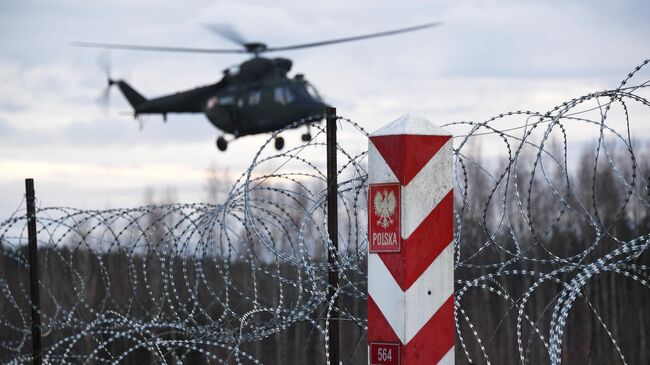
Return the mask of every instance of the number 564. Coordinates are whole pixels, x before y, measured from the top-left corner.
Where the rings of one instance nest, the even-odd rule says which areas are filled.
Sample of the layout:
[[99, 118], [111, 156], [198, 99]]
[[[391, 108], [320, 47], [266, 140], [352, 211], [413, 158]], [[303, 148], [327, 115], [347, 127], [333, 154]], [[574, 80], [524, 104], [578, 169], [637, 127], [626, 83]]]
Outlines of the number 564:
[[396, 343], [370, 343], [370, 352], [371, 362], [370, 360], [371, 365], [399, 365], [400, 361], [400, 345]]
[[381, 361], [392, 361], [393, 357], [392, 350], [391, 348], [379, 348], [377, 349], [378, 353], [378, 360]]

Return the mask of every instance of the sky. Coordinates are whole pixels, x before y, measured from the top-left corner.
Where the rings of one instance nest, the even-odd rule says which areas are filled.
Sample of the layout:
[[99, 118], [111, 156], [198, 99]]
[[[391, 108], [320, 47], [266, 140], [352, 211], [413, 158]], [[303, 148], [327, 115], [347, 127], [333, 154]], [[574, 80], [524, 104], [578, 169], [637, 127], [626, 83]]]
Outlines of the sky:
[[[445, 23], [440, 27], [398, 36], [271, 55], [293, 59], [293, 73], [303, 73], [340, 114], [373, 131], [410, 111], [439, 124], [464, 120], [484, 120], [501, 112], [523, 109], [545, 111], [567, 99], [593, 91], [615, 87], [638, 64], [650, 56], [650, 2], [629, 0], [613, 1], [380, 1], [376, 0], [311, 2], [289, 0], [267, 1], [71, 1], [3, 1], [0, 5], [0, 220], [8, 216], [22, 203], [25, 177], [34, 177], [40, 205], [101, 209], [142, 205], [147, 188], [159, 197], [171, 190], [180, 202], [204, 201], [207, 171], [212, 166], [236, 177], [244, 170], [268, 135], [249, 137], [231, 143], [225, 154], [217, 151], [213, 142], [221, 134], [201, 115], [170, 115], [166, 124], [158, 117], [145, 118], [143, 129], [125, 113], [130, 108], [116, 89], [111, 92], [110, 108], [103, 108], [96, 102], [107, 80], [98, 64], [102, 51], [71, 47], [70, 41], [81, 41], [220, 48], [233, 46], [204, 29], [206, 24], [225, 23], [233, 25], [250, 40], [277, 46], [350, 36], [437, 21]], [[206, 55], [111, 51], [112, 76], [125, 79], [146, 96], [156, 96], [218, 81], [223, 69], [245, 60], [241, 55]], [[286, 145], [299, 143], [301, 130], [285, 133]], [[356, 133], [342, 138], [358, 139], [358, 147], [367, 143]], [[639, 136], [650, 136], [650, 128], [639, 127]]]

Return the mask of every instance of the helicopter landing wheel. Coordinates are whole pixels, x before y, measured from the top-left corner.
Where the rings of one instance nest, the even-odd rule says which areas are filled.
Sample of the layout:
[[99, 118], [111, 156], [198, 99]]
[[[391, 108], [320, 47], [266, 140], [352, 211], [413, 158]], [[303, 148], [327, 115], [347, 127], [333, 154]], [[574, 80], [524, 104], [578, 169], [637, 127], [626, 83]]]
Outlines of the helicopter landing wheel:
[[227, 140], [222, 136], [221, 136], [217, 138], [216, 142], [217, 148], [221, 151], [226, 151], [228, 144]]
[[282, 150], [284, 146], [284, 138], [279, 136], [275, 138], [274, 145], [276, 150]]
[[311, 141], [312, 137], [310, 133], [308, 132], [301, 135], [301, 139], [303, 142], [307, 142]]

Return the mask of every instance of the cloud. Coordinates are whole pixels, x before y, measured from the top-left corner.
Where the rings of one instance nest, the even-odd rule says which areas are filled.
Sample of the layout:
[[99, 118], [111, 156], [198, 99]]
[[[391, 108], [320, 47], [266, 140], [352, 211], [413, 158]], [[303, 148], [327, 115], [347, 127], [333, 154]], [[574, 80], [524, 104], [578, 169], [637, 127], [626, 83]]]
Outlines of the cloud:
[[24, 104], [17, 101], [11, 100], [1, 100], [0, 98], [0, 110], [2, 111], [17, 112], [21, 112], [27, 110], [27, 105]]
[[[146, 182], [136, 179], [141, 167], [147, 184], [164, 184], [183, 174], [188, 176], [178, 194], [183, 196], [183, 189], [199, 190], [203, 182], [198, 173], [216, 159], [233, 171], [245, 167], [268, 135], [248, 137], [231, 144], [225, 154], [216, 153], [213, 139], [220, 134], [202, 115], [170, 115], [166, 125], [157, 117], [149, 117], [141, 133], [136, 122], [118, 112], [131, 110], [117, 90], [113, 90], [109, 112], [105, 116], [95, 102], [105, 84], [105, 76], [95, 62], [100, 51], [67, 46], [71, 40], [222, 48], [234, 46], [204, 29], [205, 23], [231, 23], [249, 40], [283, 45], [349, 36], [438, 20], [444, 21], [444, 26], [411, 34], [268, 56], [292, 58], [295, 72], [302, 72], [341, 113], [371, 131], [411, 110], [439, 123], [461, 120], [483, 120], [501, 112], [516, 109], [547, 110], [571, 97], [613, 86], [650, 53], [649, 33], [650, 3], [629, 0], [613, 1], [598, 0], [526, 2], [507, 0], [436, 1], [418, 0], [405, 2], [332, 0], [320, 3], [294, 0], [198, 1], [162, 5], [152, 0], [135, 2], [123, 0], [88, 5], [77, 0], [63, 0], [48, 4], [30, 0], [8, 3], [0, 14], [0, 151], [0, 163], [10, 166], [30, 165], [29, 173], [43, 171], [58, 187], [51, 197], [72, 202], [84, 178], [102, 186], [87, 194], [87, 205], [103, 206], [102, 192], [127, 180], [131, 197], [136, 196]], [[239, 55], [194, 55], [111, 51], [113, 77], [125, 78], [148, 98], [220, 80], [222, 69], [245, 60]], [[299, 140], [299, 132], [291, 132], [285, 137], [289, 145]], [[155, 171], [160, 164], [188, 167], [193, 173], [174, 167]], [[13, 197], [0, 190], [0, 201], [14, 202]], [[117, 165], [129, 172], [127, 176], [110, 169]]]
[[609, 2], [574, 2], [568, 3], [548, 2], [526, 3], [506, 2], [466, 3], [450, 9], [447, 14], [450, 37], [443, 39], [440, 46], [446, 60], [443, 64], [447, 72], [454, 75], [514, 77], [551, 77], [568, 76], [573, 77], [618, 76], [622, 70], [633, 67], [650, 53], [650, 46], [643, 35], [650, 31], [648, 23], [639, 23], [634, 13], [638, 11], [648, 13], [649, 5], [640, 5], [637, 10], [627, 9], [623, 12], [617, 4]]
[[72, 122], [60, 127], [46, 128], [21, 128], [13, 125], [4, 120], [0, 120], [0, 144], [6, 147], [57, 146], [66, 146], [73, 145], [79, 148], [88, 147], [124, 146], [141, 145], [146, 146], [168, 144], [178, 144], [200, 142], [212, 143], [212, 138], [206, 139], [206, 132], [214, 131], [205, 118], [197, 117], [190, 118], [169, 116], [169, 123], [174, 126], [167, 126], [155, 116], [144, 122], [143, 130], [139, 131], [138, 122], [129, 118], [104, 118], [95, 120], [91, 122]]

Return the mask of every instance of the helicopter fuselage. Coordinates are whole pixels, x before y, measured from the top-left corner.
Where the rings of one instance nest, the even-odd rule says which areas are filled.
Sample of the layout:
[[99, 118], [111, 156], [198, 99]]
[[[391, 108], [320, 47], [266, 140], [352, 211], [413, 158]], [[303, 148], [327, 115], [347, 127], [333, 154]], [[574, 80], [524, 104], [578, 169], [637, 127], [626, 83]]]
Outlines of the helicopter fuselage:
[[276, 131], [308, 117], [323, 114], [327, 104], [322, 101], [315, 88], [300, 74], [290, 78], [286, 76], [291, 67], [291, 61], [283, 58], [270, 59], [259, 57], [255, 57], [243, 63], [236, 69], [225, 70], [222, 80], [214, 84], [152, 99], [146, 99], [125, 82], [109, 80], [109, 84], [116, 84], [133, 107], [135, 116], [146, 114], [161, 114], [165, 116], [169, 113], [204, 113], [210, 122], [219, 129], [236, 137]]
[[278, 76], [253, 82], [229, 85], [205, 99], [204, 112], [206, 116], [214, 126], [236, 137], [260, 133], [272, 132], [285, 127], [290, 124], [305, 118], [323, 113], [327, 106], [320, 98], [313, 87], [302, 77], [289, 78]]

